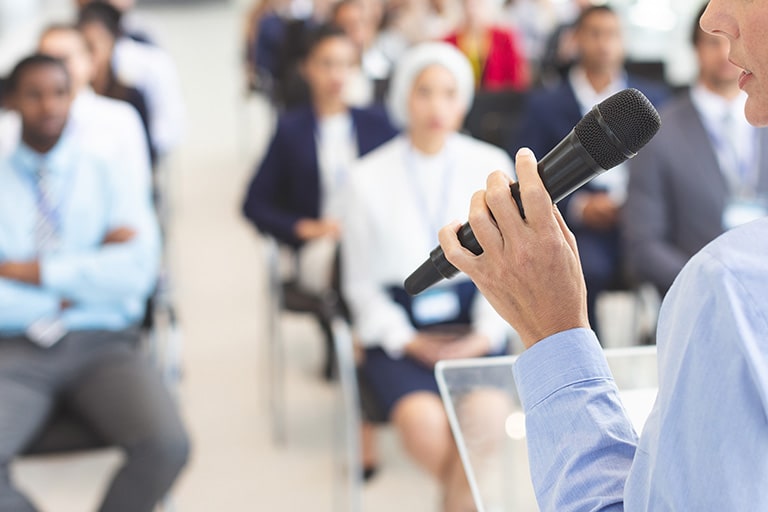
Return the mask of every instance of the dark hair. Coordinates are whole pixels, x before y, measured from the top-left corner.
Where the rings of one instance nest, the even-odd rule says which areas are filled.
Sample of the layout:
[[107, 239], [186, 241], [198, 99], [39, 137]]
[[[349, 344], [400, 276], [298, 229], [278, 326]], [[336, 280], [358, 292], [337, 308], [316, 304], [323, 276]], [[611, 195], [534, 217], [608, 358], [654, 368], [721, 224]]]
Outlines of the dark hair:
[[588, 7], [581, 12], [575, 23], [575, 28], [580, 29], [583, 25], [588, 17], [594, 14], [607, 13], [616, 16], [616, 11], [611, 7], [602, 3], [601, 5], [593, 5]]
[[302, 55], [302, 59], [308, 58], [313, 51], [324, 42], [329, 39], [336, 38], [341, 38], [348, 39], [346, 32], [338, 26], [331, 24], [323, 24], [309, 31], [306, 35]]
[[19, 85], [24, 74], [28, 71], [35, 68], [48, 66], [58, 68], [63, 72], [67, 79], [67, 84], [69, 88], [69, 75], [63, 62], [59, 59], [43, 54], [35, 54], [20, 60], [13, 69], [8, 77], [4, 86], [4, 93], [15, 93]]
[[702, 36], [705, 33], [701, 27], [699, 22], [701, 18], [706, 10], [708, 4], [704, 4], [693, 21], [692, 28], [691, 37], [691, 41], [694, 47], [698, 46]]
[[93, 1], [85, 6], [80, 10], [77, 25], [80, 27], [91, 22], [101, 24], [116, 40], [122, 35], [122, 30], [121, 26], [122, 20], [122, 15], [120, 11], [110, 4], [98, 1]]

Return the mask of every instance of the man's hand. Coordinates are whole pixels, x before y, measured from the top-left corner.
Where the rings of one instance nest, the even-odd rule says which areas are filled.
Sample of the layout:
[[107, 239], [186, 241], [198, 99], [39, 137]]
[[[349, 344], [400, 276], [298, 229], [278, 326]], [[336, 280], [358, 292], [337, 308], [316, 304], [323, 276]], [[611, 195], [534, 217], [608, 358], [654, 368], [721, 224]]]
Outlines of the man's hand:
[[522, 218], [509, 189], [509, 178], [501, 172], [492, 173], [487, 180], [487, 190], [478, 192], [473, 197], [468, 221], [485, 253], [477, 256], [461, 246], [456, 235], [460, 225], [456, 223], [443, 228], [440, 233], [440, 242], [448, 260], [471, 278], [500, 315], [516, 329], [527, 348], [546, 337], [568, 329], [588, 326], [585, 285], [575, 240], [547, 192], [538, 174], [535, 157], [529, 149], [521, 149], [516, 156], [516, 170], [519, 177], [521, 198], [526, 216]]
[[456, 335], [425, 332], [419, 332], [405, 348], [406, 354], [432, 369], [439, 360], [479, 357], [486, 355], [490, 349], [490, 343], [486, 336], [473, 334], [457, 337]]
[[0, 263], [0, 277], [11, 280], [28, 284], [39, 286], [40, 284], [40, 267], [38, 261], [22, 262], [15, 262], [9, 261], [7, 262]]
[[339, 239], [341, 235], [341, 229], [340, 225], [337, 221], [328, 219], [311, 219], [307, 218], [298, 221], [295, 226], [295, 235], [301, 240], [306, 241], [323, 237], [329, 237], [335, 239]]
[[102, 241], [102, 245], [115, 244], [120, 244], [129, 242], [135, 238], [136, 233], [133, 229], [126, 227], [119, 227], [112, 230], [107, 233]]
[[590, 194], [586, 197], [582, 212], [582, 221], [584, 225], [595, 230], [602, 231], [608, 231], [616, 227], [619, 221], [620, 212], [619, 207], [611, 197], [604, 192]]

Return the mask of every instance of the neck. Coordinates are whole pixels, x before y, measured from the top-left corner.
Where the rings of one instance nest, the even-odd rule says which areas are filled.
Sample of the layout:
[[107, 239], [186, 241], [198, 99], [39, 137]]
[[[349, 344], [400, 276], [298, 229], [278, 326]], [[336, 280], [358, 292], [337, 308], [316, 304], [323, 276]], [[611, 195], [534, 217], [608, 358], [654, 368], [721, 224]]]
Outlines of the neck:
[[328, 117], [346, 112], [348, 109], [346, 104], [339, 98], [331, 98], [333, 99], [320, 100], [314, 101], [314, 110], [319, 118]]
[[24, 132], [22, 136], [22, 141], [31, 149], [40, 154], [45, 154], [52, 150], [59, 140], [60, 136], [54, 138], [40, 137]]
[[411, 132], [409, 138], [414, 148], [420, 152], [427, 155], [437, 155], [443, 148], [447, 138], [443, 135], [438, 136], [421, 134], [416, 132]]
[[614, 73], [603, 70], [591, 70], [585, 69], [587, 80], [596, 92], [601, 92], [610, 85], [614, 78]]
[[700, 83], [704, 88], [721, 97], [729, 101], [738, 97], [741, 92], [738, 86], [738, 82], [729, 81], [725, 82], [712, 81], [708, 81], [701, 79]]

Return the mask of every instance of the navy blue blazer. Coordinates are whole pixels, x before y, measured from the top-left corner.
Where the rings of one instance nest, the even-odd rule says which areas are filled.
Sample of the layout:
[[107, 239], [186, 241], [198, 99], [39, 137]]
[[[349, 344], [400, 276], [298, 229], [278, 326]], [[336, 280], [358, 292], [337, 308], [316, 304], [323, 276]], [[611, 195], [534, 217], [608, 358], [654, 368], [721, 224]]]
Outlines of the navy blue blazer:
[[[510, 154], [514, 155], [519, 147], [531, 147], [538, 159], [542, 157], [567, 135], [582, 117], [581, 111], [573, 89], [569, 81], [564, 79], [557, 87], [541, 90], [530, 94], [526, 104], [517, 140], [510, 145]], [[609, 284], [620, 270], [619, 237], [618, 229], [608, 232], [599, 232], [579, 226], [570, 219], [568, 213], [569, 196], [558, 205], [566, 220], [571, 226], [578, 241], [583, 269], [592, 297]], [[639, 90], [645, 94], [657, 110], [671, 94], [664, 85], [629, 76], [627, 80], [628, 86]], [[582, 189], [595, 191], [600, 190], [587, 183]]]
[[[243, 206], [243, 214], [261, 231], [271, 235], [283, 242], [296, 247], [301, 246], [301, 241], [294, 234], [295, 223], [304, 218], [319, 218], [321, 209], [321, 183], [315, 136], [317, 125], [315, 113], [309, 105], [289, 111], [280, 117], [277, 128], [266, 153], [251, 182]], [[360, 157], [366, 154], [394, 137], [397, 132], [381, 109], [350, 109]]]

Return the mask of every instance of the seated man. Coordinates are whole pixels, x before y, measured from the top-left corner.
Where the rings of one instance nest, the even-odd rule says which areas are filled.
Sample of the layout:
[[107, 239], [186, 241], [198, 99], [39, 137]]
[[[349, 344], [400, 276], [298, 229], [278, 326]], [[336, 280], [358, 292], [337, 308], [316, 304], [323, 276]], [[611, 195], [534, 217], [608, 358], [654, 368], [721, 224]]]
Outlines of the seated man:
[[38, 54], [21, 61], [10, 75], [7, 91], [9, 107], [20, 113], [23, 141], [9, 159], [0, 160], [0, 512], [34, 512], [34, 506], [10, 484], [8, 466], [41, 431], [54, 408], [62, 405], [92, 427], [105, 441], [123, 448], [126, 460], [113, 479], [100, 511], [151, 512], [173, 483], [188, 458], [188, 441], [173, 401], [151, 364], [138, 350], [138, 323], [143, 315], [144, 304], [155, 283], [159, 257], [159, 236], [148, 189], [124, 171], [120, 162], [106, 163], [79, 148], [64, 132], [71, 100], [69, 77], [61, 61]]

